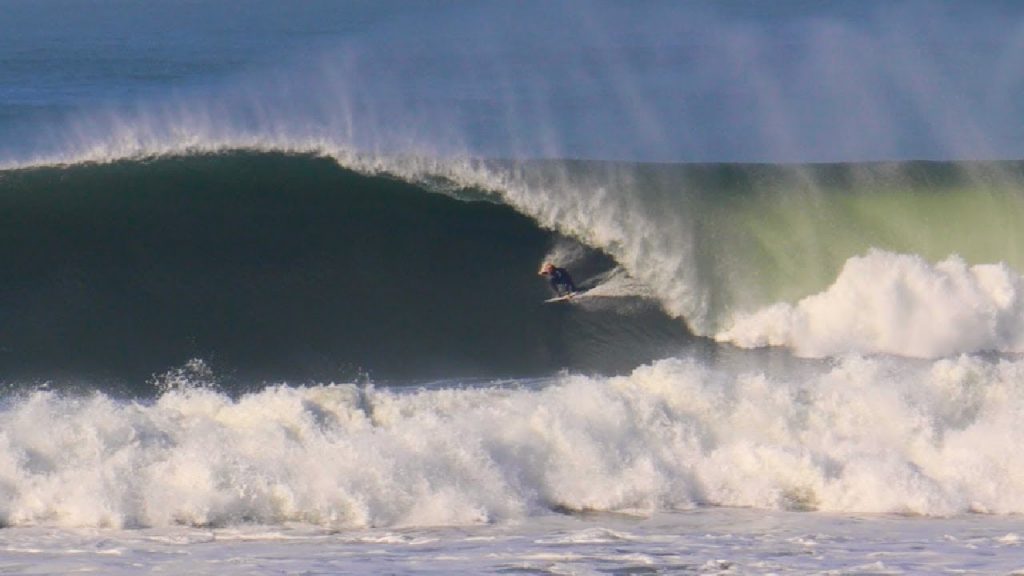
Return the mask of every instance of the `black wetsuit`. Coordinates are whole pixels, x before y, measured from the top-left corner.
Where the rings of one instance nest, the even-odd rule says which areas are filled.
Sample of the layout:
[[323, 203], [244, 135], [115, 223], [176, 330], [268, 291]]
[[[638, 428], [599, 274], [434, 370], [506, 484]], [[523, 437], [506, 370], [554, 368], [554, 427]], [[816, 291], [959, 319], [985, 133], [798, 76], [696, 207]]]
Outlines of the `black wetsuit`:
[[576, 292], [576, 287], [569, 273], [563, 268], [554, 267], [549, 274], [549, 279], [552, 289], [560, 296]]

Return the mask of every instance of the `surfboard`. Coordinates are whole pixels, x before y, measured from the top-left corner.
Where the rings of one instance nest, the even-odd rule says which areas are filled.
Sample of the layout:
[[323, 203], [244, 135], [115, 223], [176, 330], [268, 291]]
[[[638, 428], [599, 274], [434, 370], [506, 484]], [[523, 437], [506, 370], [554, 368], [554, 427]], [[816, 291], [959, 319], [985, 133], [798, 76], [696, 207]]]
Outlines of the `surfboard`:
[[548, 303], [563, 302], [572, 300], [574, 297], [578, 297], [581, 293], [579, 292], [575, 292], [560, 296], [551, 298], [544, 301], [544, 303]]

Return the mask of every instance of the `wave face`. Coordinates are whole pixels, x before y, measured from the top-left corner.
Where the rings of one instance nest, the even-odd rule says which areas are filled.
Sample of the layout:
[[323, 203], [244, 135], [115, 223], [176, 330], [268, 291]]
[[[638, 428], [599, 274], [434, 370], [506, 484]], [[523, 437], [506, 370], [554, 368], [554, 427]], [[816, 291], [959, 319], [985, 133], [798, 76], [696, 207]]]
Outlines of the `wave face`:
[[945, 515], [967, 512], [1024, 513], [1020, 413], [1024, 405], [1022, 364], [963, 357], [924, 365], [886, 359], [849, 359], [799, 375], [773, 376], [762, 371], [730, 372], [683, 360], [663, 360], [616, 378], [563, 377], [543, 388], [423, 389], [411, 392], [351, 386], [272, 387], [234, 399], [210, 389], [174, 383], [155, 403], [121, 403], [99, 393], [79, 397], [39, 391], [8, 399], [0, 409], [5, 423], [0, 443], [0, 522], [6, 525], [48, 524], [121, 527], [304, 522], [339, 528], [462, 525], [519, 519], [552, 512], [607, 511], [638, 513], [716, 505], [781, 509]]
[[[0, 364], [7, 381], [43, 380], [128, 382], [136, 393], [150, 394], [139, 383], [193, 358], [204, 358], [224, 379], [251, 382], [348, 380], [367, 375], [379, 382], [457, 377], [529, 376], [564, 369], [625, 371], [689, 339], [684, 328], [652, 306], [634, 305], [625, 313], [615, 307], [598, 307], [583, 315], [578, 308], [541, 306], [550, 293], [535, 271], [549, 249], [563, 240], [504, 206], [491, 202], [457, 200], [390, 177], [358, 175], [325, 158], [267, 153], [229, 153], [9, 171], [0, 174], [1, 263], [9, 272], [0, 283]], [[578, 275], [610, 266], [607, 257], [579, 248]]]
[[[804, 356], [824, 357], [859, 352], [934, 358], [965, 352], [1024, 350], [1021, 295], [1022, 166], [1018, 163], [926, 163], [788, 166], [746, 165], [668, 165], [569, 161], [447, 161], [407, 157], [321, 156], [267, 152], [224, 152], [4, 171], [0, 183], [5, 240], [0, 258], [11, 274], [5, 281], [0, 354], [8, 380], [54, 379], [140, 382], [192, 358], [203, 358], [237, 381], [325, 381], [363, 374], [382, 380], [541, 375], [562, 368], [619, 372], [694, 344], [689, 332], [745, 347], [784, 346]], [[568, 265], [598, 298], [560, 309], [540, 305], [548, 290], [533, 271], [546, 258]]]

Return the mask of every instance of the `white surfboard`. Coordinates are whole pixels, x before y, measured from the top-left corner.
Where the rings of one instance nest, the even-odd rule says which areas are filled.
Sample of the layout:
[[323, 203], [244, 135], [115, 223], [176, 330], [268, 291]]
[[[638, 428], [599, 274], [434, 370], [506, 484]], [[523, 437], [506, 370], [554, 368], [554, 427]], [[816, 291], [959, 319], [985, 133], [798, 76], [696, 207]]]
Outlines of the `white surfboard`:
[[580, 296], [582, 292], [574, 292], [565, 295], [551, 298], [544, 301], [544, 303], [564, 302]]

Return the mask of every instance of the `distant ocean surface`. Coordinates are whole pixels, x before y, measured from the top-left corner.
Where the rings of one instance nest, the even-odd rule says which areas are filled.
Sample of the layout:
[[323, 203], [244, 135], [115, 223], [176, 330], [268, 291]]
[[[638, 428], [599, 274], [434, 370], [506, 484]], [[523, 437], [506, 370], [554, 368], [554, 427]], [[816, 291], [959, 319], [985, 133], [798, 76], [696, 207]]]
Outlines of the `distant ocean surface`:
[[[1024, 570], [1024, 231], [1024, 153], [1016, 133], [1024, 11], [1014, 3], [823, 4], [574, 2], [563, 4], [168, 2], [0, 1], [0, 422], [0, 571], [12, 573], [257, 573], [798, 574], [1011, 573]], [[544, 304], [551, 292], [536, 270], [546, 260], [568, 268], [585, 293], [568, 303]]]

